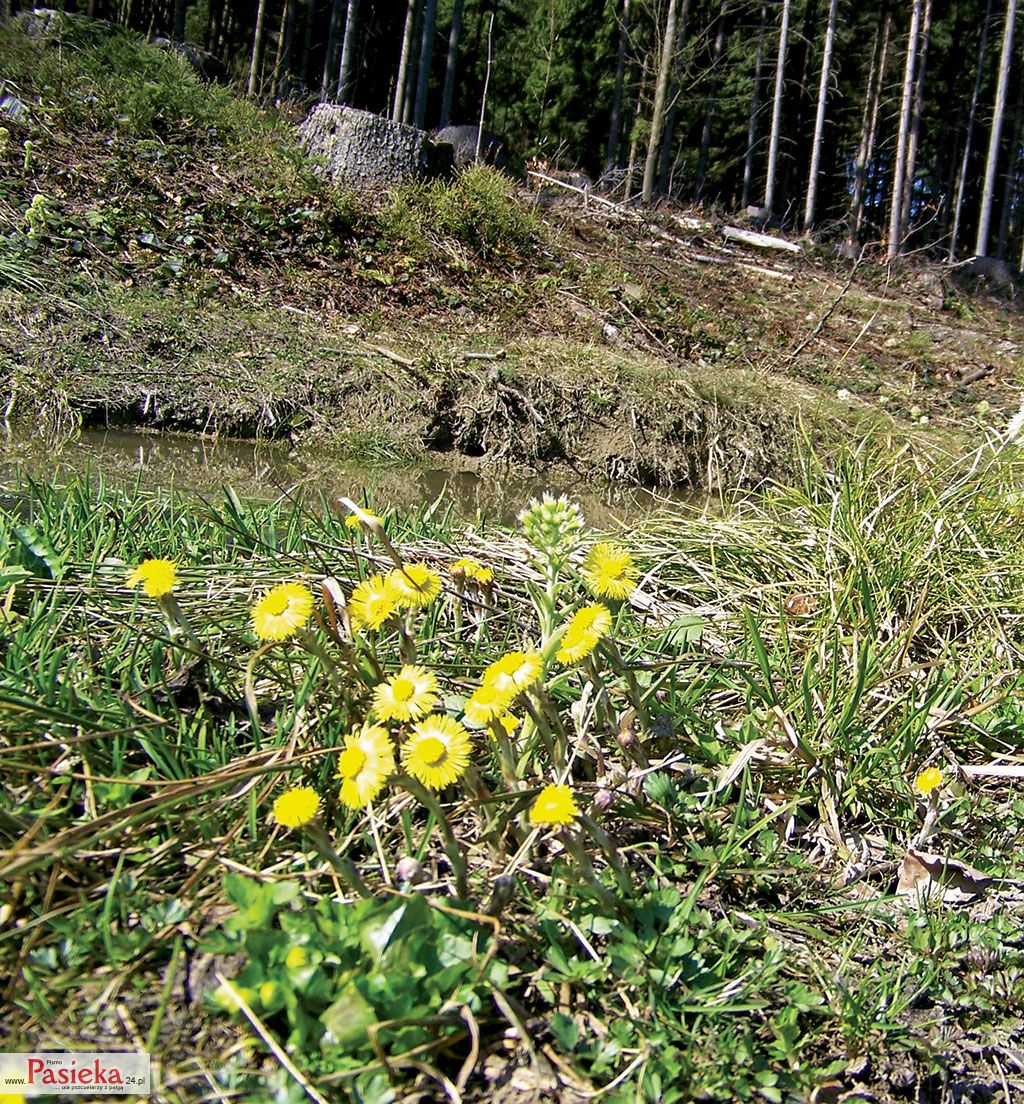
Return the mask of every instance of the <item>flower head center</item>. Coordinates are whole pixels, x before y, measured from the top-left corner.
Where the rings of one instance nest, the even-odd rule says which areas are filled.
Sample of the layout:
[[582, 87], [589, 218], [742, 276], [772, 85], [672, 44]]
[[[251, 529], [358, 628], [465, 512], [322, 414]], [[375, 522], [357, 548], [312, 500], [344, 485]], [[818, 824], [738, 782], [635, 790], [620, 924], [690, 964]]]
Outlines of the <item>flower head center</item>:
[[287, 594], [277, 593], [272, 592], [266, 597], [264, 609], [266, 613], [273, 616], [277, 616], [285, 612], [288, 607], [289, 602], [289, 598]]
[[436, 737], [428, 736], [419, 743], [418, 750], [421, 759], [430, 766], [437, 766], [444, 758], [447, 750], [444, 742]]
[[412, 699], [415, 693], [415, 683], [411, 680], [401, 676], [397, 676], [392, 681], [392, 695], [395, 700], [401, 702], [406, 702]]
[[355, 780], [367, 762], [367, 754], [359, 747], [350, 747], [341, 752], [339, 756], [339, 772], [342, 778], [349, 780]]

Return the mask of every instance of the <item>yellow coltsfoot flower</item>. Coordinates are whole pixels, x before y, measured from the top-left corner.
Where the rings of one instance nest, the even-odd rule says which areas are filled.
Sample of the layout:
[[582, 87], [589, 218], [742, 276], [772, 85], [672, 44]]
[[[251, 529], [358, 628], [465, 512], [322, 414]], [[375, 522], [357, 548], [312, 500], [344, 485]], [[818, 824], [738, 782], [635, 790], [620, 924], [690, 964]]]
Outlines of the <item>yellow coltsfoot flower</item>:
[[375, 798], [395, 769], [394, 749], [388, 732], [381, 726], [368, 725], [345, 738], [344, 749], [338, 756], [338, 776], [341, 781], [340, 800], [349, 808], [360, 809]]
[[354, 628], [368, 628], [377, 631], [398, 609], [398, 595], [389, 575], [375, 574], [360, 583], [353, 589], [348, 607], [350, 619]]
[[367, 510], [363, 510], [360, 514], [351, 513], [346, 516], [344, 520], [344, 524], [349, 530], [358, 531], [363, 528], [379, 527], [383, 527], [383, 519], [371, 511]]
[[292, 636], [305, 625], [311, 615], [313, 603], [312, 595], [305, 586], [295, 583], [284, 583], [276, 586], [261, 597], [253, 607], [252, 620], [255, 635], [262, 641], [282, 641]]
[[638, 573], [629, 550], [613, 542], [599, 542], [588, 551], [581, 568], [581, 574], [587, 587], [595, 596], [616, 599], [627, 599], [637, 585]]
[[423, 608], [430, 605], [438, 596], [441, 590], [440, 576], [434, 569], [423, 563], [412, 563], [391, 571], [388, 577], [395, 588], [397, 605], [404, 609]]
[[506, 714], [497, 718], [497, 721], [505, 732], [507, 736], [511, 736], [513, 732], [517, 729], [521, 722], [519, 718], [511, 714]]
[[530, 810], [529, 819], [531, 824], [544, 827], [565, 825], [573, 822], [580, 813], [571, 790], [567, 785], [549, 784], [541, 791]]
[[608, 632], [611, 626], [612, 618], [610, 610], [601, 603], [581, 607], [572, 617], [562, 637], [556, 657], [562, 664], [574, 664], [592, 653], [597, 644]]
[[320, 807], [320, 798], [310, 787], [295, 787], [286, 791], [275, 800], [272, 811], [273, 818], [283, 827], [292, 829], [304, 826], [314, 820]]
[[492, 584], [494, 578], [492, 570], [469, 558], [461, 558], [450, 565], [449, 572], [456, 583], [471, 581], [481, 586], [486, 586]]
[[465, 720], [474, 725], [483, 726], [496, 717], [503, 715], [508, 709], [518, 692], [514, 686], [503, 688], [485, 681], [481, 686], [477, 688], [465, 704], [463, 713]]
[[539, 652], [532, 650], [526, 652], [518, 651], [507, 653], [486, 667], [482, 681], [484, 685], [492, 685], [501, 691], [508, 691], [514, 696], [536, 683], [540, 676], [543, 666], [542, 658]]
[[921, 794], [927, 797], [942, 786], [943, 779], [939, 768], [935, 767], [931, 767], [921, 772], [915, 780], [914, 786]]
[[438, 684], [436, 676], [421, 666], [405, 665], [396, 675], [374, 688], [374, 713], [382, 720], [408, 721], [420, 719], [438, 706]]
[[146, 559], [128, 575], [126, 582], [129, 587], [137, 587], [141, 585], [144, 593], [151, 598], [158, 598], [170, 593], [176, 584], [177, 566], [175, 562], [165, 559]]
[[402, 763], [407, 772], [429, 789], [439, 789], [456, 781], [464, 772], [469, 763], [471, 748], [470, 736], [462, 725], [446, 715], [437, 714], [429, 717], [417, 724], [405, 742], [402, 751]]

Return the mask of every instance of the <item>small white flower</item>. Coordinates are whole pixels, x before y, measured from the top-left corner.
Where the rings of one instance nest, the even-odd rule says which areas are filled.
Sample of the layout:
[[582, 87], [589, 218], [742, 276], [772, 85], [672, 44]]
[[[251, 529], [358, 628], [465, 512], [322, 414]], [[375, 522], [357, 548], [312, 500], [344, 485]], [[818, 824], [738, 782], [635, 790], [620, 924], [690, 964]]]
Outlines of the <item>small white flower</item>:
[[844, 401], [851, 399], [851, 393], [848, 389], [842, 388], [837, 391], [836, 396], [839, 400]]

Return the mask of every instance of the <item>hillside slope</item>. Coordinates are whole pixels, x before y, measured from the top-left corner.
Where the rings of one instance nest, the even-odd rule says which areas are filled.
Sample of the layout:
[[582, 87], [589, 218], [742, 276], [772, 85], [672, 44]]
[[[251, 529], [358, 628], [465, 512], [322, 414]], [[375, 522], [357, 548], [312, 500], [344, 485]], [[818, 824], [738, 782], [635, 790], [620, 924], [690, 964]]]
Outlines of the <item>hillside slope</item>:
[[806, 428], [821, 442], [859, 435], [871, 426], [942, 447], [1002, 425], [1018, 406], [1018, 357], [1024, 335], [1018, 306], [919, 263], [890, 271], [867, 259], [856, 267], [807, 242], [796, 256], [725, 243], [719, 219], [697, 211], [637, 212], [550, 187], [544, 196], [481, 168], [452, 183], [399, 191], [368, 206], [317, 178], [294, 145], [295, 114], [268, 112], [197, 79], [181, 61], [123, 34], [76, 21], [66, 29], [61, 51], [5, 28], [0, 46], [10, 62], [2, 88], [19, 106], [4, 122], [0, 214], [11, 229], [0, 242], [0, 359], [8, 421], [43, 422], [59, 433], [80, 424], [146, 425], [244, 436], [265, 435], [370, 459], [414, 459], [428, 452], [448, 453], [456, 464], [568, 465], [580, 473], [666, 485], [753, 484], [786, 464], [794, 434]]

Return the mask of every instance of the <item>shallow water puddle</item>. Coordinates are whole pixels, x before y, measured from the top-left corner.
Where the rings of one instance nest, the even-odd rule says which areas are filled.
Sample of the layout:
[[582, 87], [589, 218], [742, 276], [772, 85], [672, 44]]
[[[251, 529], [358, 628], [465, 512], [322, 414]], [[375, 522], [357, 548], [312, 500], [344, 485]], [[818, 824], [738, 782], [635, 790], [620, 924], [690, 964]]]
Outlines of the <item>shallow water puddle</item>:
[[601, 486], [564, 474], [550, 478], [482, 473], [439, 466], [386, 468], [359, 465], [348, 458], [293, 452], [283, 444], [154, 432], [86, 430], [56, 446], [39, 438], [8, 438], [0, 443], [0, 470], [4, 484], [17, 484], [27, 477], [42, 482], [62, 482], [88, 471], [109, 483], [126, 483], [150, 490], [172, 490], [204, 496], [217, 495], [228, 485], [243, 499], [270, 500], [286, 493], [304, 492], [311, 507], [323, 496], [330, 500], [342, 496], [367, 502], [375, 508], [417, 508], [442, 499], [442, 506], [467, 519], [478, 515], [509, 525], [530, 498], [547, 491], [567, 494], [582, 504], [589, 523], [601, 527], [637, 520], [661, 509], [704, 505], [705, 495], [676, 492], [659, 493], [625, 485]]

